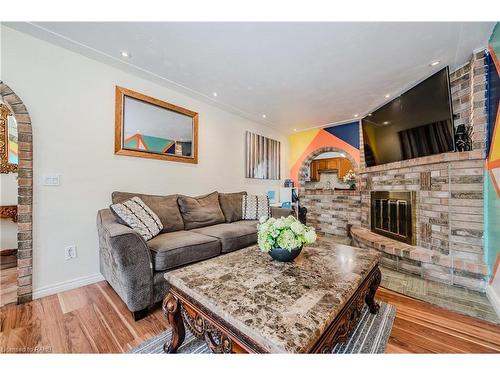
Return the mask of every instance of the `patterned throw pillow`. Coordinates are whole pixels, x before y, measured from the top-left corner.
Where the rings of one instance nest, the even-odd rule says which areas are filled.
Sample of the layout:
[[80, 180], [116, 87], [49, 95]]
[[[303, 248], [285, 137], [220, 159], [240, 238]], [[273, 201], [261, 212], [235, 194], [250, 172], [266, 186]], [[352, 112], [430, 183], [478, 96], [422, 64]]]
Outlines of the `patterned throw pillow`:
[[136, 196], [121, 203], [113, 204], [109, 207], [120, 222], [136, 231], [147, 241], [159, 234], [163, 227], [162, 223], [158, 217], [139, 197]]
[[269, 218], [270, 216], [270, 211], [269, 198], [264, 195], [260, 196], [254, 195], [244, 195], [242, 198], [242, 220], [258, 220], [262, 217]]

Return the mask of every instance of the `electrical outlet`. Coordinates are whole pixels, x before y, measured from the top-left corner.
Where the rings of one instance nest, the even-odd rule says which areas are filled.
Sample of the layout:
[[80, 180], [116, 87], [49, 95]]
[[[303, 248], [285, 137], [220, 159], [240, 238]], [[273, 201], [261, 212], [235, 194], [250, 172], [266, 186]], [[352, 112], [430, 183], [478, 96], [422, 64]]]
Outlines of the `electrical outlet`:
[[60, 175], [58, 174], [44, 174], [41, 178], [41, 185], [44, 186], [60, 186]]
[[71, 245], [64, 248], [65, 260], [68, 260], [73, 259], [77, 257], [77, 252], [76, 245]]

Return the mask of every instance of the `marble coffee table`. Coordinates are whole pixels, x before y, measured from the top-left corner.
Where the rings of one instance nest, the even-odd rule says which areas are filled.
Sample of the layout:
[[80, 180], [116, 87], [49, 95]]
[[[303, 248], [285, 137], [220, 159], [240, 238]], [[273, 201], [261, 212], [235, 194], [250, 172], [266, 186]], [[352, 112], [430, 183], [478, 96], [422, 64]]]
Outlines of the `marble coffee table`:
[[212, 351], [220, 353], [287, 353], [330, 352], [335, 344], [345, 339], [356, 324], [365, 303], [369, 306], [370, 313], [376, 313], [379, 307], [373, 298], [380, 283], [381, 275], [378, 265], [380, 253], [372, 250], [340, 245], [322, 243], [311, 247], [305, 247], [300, 255], [293, 262], [283, 263], [272, 260], [269, 255], [261, 252], [254, 246], [166, 273], [165, 277], [171, 287], [163, 302], [164, 311], [173, 331], [171, 340], [166, 342], [164, 348], [167, 353], [175, 352], [184, 340], [185, 326], [197, 337], [205, 340]]

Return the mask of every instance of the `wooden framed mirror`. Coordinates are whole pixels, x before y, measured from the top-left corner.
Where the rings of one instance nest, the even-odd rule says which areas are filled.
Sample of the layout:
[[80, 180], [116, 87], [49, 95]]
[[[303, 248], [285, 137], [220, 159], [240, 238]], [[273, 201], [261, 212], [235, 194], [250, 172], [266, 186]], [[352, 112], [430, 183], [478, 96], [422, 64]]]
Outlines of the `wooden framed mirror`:
[[17, 122], [15, 116], [6, 104], [0, 102], [0, 173], [17, 173], [18, 169], [18, 147], [17, 126]]
[[122, 155], [198, 164], [198, 113], [122, 87], [117, 86], [115, 102], [115, 154]]

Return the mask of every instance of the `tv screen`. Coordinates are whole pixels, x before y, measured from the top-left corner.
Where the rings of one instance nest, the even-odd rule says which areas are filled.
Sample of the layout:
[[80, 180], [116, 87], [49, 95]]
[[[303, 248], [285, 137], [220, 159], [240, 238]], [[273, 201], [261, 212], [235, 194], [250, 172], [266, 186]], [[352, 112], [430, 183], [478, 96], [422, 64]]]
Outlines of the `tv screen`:
[[453, 120], [448, 67], [446, 67], [370, 114], [362, 120], [365, 160], [367, 167], [377, 165], [451, 151], [455, 149]]

